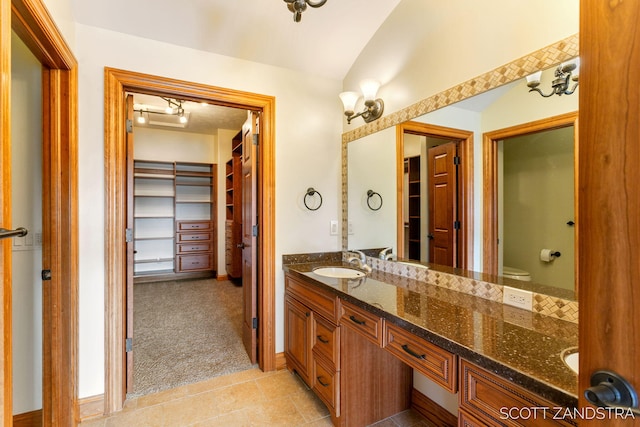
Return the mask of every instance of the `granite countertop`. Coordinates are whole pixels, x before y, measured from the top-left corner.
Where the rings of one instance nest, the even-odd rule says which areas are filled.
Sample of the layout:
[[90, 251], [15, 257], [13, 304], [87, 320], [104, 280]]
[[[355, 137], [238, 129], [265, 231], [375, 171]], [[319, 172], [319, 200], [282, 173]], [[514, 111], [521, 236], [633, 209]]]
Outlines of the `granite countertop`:
[[293, 258], [283, 264], [285, 272], [311, 282], [338, 295], [342, 299], [367, 310], [449, 351], [562, 406], [577, 407], [577, 375], [565, 365], [560, 356], [562, 350], [578, 346], [578, 325], [470, 295], [412, 279], [375, 270], [362, 279], [347, 279], [329, 278], [313, 273], [313, 269], [322, 266], [350, 266], [337, 259], [313, 259], [302, 262]]

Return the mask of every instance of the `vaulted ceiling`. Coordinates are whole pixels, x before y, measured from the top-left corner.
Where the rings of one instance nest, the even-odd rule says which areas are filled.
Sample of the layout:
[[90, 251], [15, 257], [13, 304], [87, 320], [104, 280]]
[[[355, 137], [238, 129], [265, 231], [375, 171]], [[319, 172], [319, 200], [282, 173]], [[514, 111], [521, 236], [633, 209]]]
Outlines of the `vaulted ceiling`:
[[364, 47], [387, 17], [401, 0], [329, 0], [320, 8], [308, 8], [302, 15], [301, 22], [295, 22], [284, 0], [73, 0], [74, 16], [78, 23], [165, 42], [186, 47], [342, 80]]

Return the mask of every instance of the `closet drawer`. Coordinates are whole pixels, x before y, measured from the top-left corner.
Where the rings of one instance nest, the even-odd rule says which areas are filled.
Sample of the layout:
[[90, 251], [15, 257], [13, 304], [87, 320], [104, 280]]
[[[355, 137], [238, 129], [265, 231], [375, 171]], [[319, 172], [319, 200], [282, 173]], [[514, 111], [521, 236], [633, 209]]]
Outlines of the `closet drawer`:
[[211, 232], [206, 232], [204, 233], [177, 233], [177, 239], [178, 243], [184, 242], [203, 241], [211, 241], [213, 236]]
[[197, 241], [193, 243], [177, 244], [177, 253], [182, 254], [182, 253], [203, 252], [212, 252], [212, 242], [197, 242]]
[[213, 265], [213, 257], [211, 253], [205, 253], [207, 254], [189, 255], [177, 255], [177, 272], [199, 271], [204, 270], [211, 270]]
[[176, 222], [176, 232], [193, 231], [207, 231], [212, 230], [212, 221], [187, 221], [181, 220]]
[[385, 331], [385, 349], [410, 366], [442, 386], [450, 392], [455, 393], [457, 389], [456, 373], [457, 371], [455, 355], [407, 331], [392, 324], [385, 323], [384, 327]]
[[382, 340], [383, 336], [382, 329], [382, 318], [344, 301], [342, 301], [342, 314], [340, 324], [342, 325], [346, 325], [357, 331], [370, 341], [379, 346], [382, 347]]

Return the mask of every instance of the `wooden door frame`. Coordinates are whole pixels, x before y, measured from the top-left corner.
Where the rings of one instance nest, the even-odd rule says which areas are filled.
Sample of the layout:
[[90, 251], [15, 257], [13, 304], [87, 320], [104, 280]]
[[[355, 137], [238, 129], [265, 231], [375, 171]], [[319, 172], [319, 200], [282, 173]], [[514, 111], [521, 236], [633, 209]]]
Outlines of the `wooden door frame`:
[[258, 298], [258, 363], [261, 370], [270, 371], [276, 369], [275, 340], [275, 138], [275, 101], [274, 97], [105, 67], [105, 104], [105, 212], [106, 224], [105, 247], [106, 254], [105, 281], [105, 413], [109, 414], [121, 410], [126, 397], [125, 364], [125, 322], [126, 308], [124, 300], [124, 291], [126, 267], [125, 225], [126, 211], [125, 126], [123, 118], [125, 92], [143, 93], [204, 102], [262, 112], [261, 129], [262, 137], [258, 152], [260, 167], [258, 176], [259, 188], [258, 210], [260, 214]]
[[[483, 198], [483, 273], [498, 275], [498, 191], [497, 170], [498, 164], [497, 160], [498, 142], [504, 139], [571, 126], [574, 125], [574, 190], [575, 222], [578, 223], [578, 155], [579, 151], [578, 136], [578, 111], [564, 114], [530, 122], [486, 133], [483, 136]], [[574, 265], [575, 275], [575, 290], [578, 291], [578, 234], [576, 229], [574, 245], [575, 249]]]
[[[11, 32], [12, 28], [43, 66], [42, 79], [43, 111], [43, 183], [43, 269], [51, 269], [52, 279], [43, 283], [43, 421], [45, 425], [71, 426], [76, 424], [78, 417], [77, 384], [78, 293], [78, 204], [77, 145], [78, 141], [77, 122], [77, 62], [41, 0], [0, 0], [0, 72], [3, 77], [0, 83], [0, 151], [5, 155], [10, 156]], [[11, 276], [4, 275], [2, 285], [3, 312], [0, 320], [4, 338], [0, 361], [3, 376], [0, 397], [3, 425], [12, 425], [12, 343]], [[0, 218], [4, 226], [10, 224], [10, 202], [4, 189], [0, 198], [1, 209]], [[11, 255], [10, 244], [8, 239], [3, 245], [4, 254], [2, 264], [3, 271], [10, 271]], [[4, 184], [10, 183], [10, 169], [0, 166]]]
[[404, 168], [403, 164], [404, 154], [404, 134], [407, 133], [439, 138], [443, 138], [460, 141], [459, 155], [461, 159], [460, 170], [460, 186], [458, 190], [459, 216], [462, 226], [459, 233], [458, 239], [459, 268], [468, 269], [473, 265], [473, 167], [473, 132], [469, 131], [412, 121], [407, 121], [396, 126], [397, 196], [397, 248], [399, 256], [403, 255], [404, 241], [404, 226], [402, 218], [404, 218], [403, 188], [404, 178]]

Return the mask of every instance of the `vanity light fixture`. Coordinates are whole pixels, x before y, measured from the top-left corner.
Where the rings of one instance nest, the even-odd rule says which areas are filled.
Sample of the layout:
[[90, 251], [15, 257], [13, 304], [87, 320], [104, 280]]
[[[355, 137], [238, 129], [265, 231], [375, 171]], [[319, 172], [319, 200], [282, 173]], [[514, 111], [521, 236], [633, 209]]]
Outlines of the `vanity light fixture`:
[[[555, 71], [555, 78], [551, 84], [552, 88], [550, 93], [545, 94], [539, 88], [542, 71], [539, 71], [526, 77], [527, 85], [530, 89], [529, 92], [535, 91], [545, 98], [554, 95], [569, 95], [574, 93], [578, 85], [579, 71], [579, 58], [575, 58], [575, 59], [561, 64]], [[570, 89], [571, 81], [576, 82]]]
[[284, 0], [287, 5], [288, 9], [293, 13], [294, 22], [300, 22], [301, 18], [302, 12], [306, 10], [308, 6], [315, 8], [321, 7], [325, 4], [327, 0], [320, 0], [316, 1], [310, 0]]
[[362, 117], [365, 122], [368, 123], [377, 119], [380, 118], [384, 110], [384, 103], [382, 99], [375, 97], [380, 86], [380, 82], [372, 79], [367, 79], [360, 82], [360, 87], [363, 93], [365, 108], [362, 112], [355, 114], [355, 106], [360, 96], [360, 94], [356, 92], [343, 92], [339, 94], [339, 96], [343, 103], [344, 109], [344, 113], [347, 117], [347, 122], [350, 124], [352, 120], [358, 117]]

